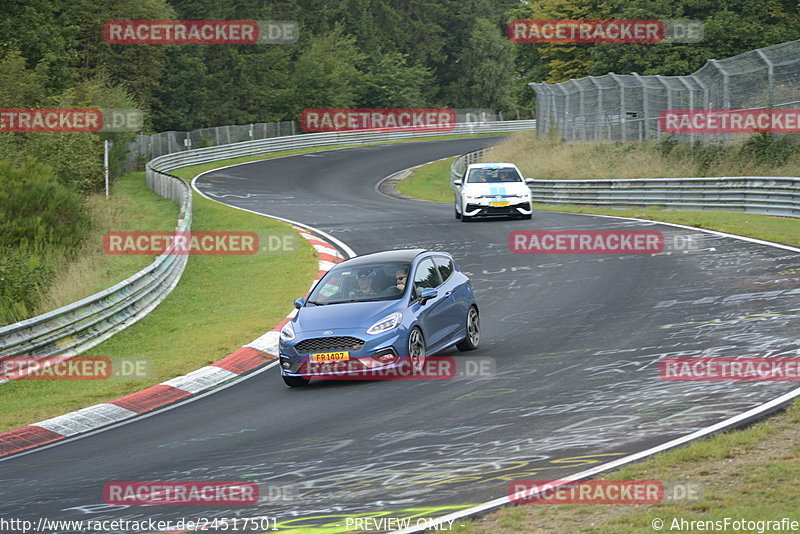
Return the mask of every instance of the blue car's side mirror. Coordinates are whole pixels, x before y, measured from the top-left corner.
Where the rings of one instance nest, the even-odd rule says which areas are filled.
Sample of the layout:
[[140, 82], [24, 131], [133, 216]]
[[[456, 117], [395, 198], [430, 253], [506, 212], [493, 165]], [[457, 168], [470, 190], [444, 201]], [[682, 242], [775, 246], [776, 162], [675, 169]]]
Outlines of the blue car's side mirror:
[[424, 288], [420, 294], [420, 300], [422, 305], [428, 300], [438, 297], [438, 291], [433, 288]]
[[294, 301], [294, 306], [296, 309], [300, 309], [305, 303], [306, 302], [305, 298], [299, 298]]

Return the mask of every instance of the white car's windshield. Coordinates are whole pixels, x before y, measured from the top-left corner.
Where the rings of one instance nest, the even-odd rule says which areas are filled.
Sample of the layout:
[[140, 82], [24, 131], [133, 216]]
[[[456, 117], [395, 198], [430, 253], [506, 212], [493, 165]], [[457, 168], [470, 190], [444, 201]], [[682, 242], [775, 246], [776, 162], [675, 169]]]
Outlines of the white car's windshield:
[[469, 183], [492, 183], [519, 182], [523, 181], [516, 169], [508, 167], [506, 168], [476, 168], [469, 171], [466, 182]]
[[379, 300], [395, 300], [400, 298], [405, 291], [410, 264], [404, 263], [393, 262], [362, 265], [355, 267], [338, 267], [328, 273], [309, 296], [307, 302], [311, 305], [320, 305]]

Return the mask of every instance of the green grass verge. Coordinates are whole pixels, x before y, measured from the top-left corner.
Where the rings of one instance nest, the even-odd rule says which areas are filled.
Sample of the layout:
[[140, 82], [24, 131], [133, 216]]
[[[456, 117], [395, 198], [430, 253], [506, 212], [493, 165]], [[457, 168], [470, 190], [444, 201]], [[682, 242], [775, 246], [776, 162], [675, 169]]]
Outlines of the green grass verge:
[[[291, 309], [293, 299], [305, 294], [318, 268], [315, 251], [304, 239], [297, 237], [298, 251], [290, 254], [272, 254], [209, 256], [191, 256], [180, 283], [161, 305], [143, 319], [82, 356], [134, 357], [143, 358], [148, 364], [150, 372], [146, 379], [130, 380], [53, 381], [17, 381], [0, 386], [0, 430], [7, 430], [94, 404], [111, 400], [175, 377], [216, 361], [274, 327]], [[289, 225], [213, 202], [194, 194], [192, 230], [275, 232], [292, 231]], [[127, 176], [118, 182], [143, 179], [140, 172], [137, 176]], [[136, 200], [152, 202], [159, 198], [150, 192], [151, 198]], [[143, 228], [142, 223], [131, 223], [131, 228]], [[180, 173], [187, 178], [192, 172], [184, 170]]]
[[453, 202], [453, 192], [449, 185], [450, 171], [450, 167], [455, 157], [424, 165], [412, 171], [412, 174], [397, 184], [397, 189], [402, 193], [424, 199], [445, 202]]
[[[695, 532], [712, 529], [677, 527], [682, 519], [688, 521], [725, 521], [725, 517], [734, 520], [765, 521], [786, 518], [800, 522], [800, 492], [795, 488], [800, 477], [800, 405], [795, 404], [785, 412], [741, 430], [726, 433], [662, 453], [640, 463], [630, 465], [598, 478], [609, 480], [656, 480], [667, 486], [692, 484], [698, 492], [696, 498], [650, 505], [528, 504], [506, 507], [481, 519], [458, 521], [453, 531], [472, 534], [495, 534], [561, 532], [614, 533], [656, 533], [652, 526], [654, 521], [663, 520], [663, 532]], [[743, 532], [729, 526], [727, 532]], [[760, 530], [764, 532], [775, 532], [780, 530]]]
[[[648, 505], [556, 505], [530, 504], [507, 507], [477, 520], [461, 520], [454, 523], [454, 531], [472, 534], [548, 533], [553, 532], [626, 533], [654, 533], [653, 520], [664, 520], [663, 532], [676, 531], [681, 518], [691, 521], [723, 521], [727, 518], [760, 521], [785, 518], [800, 521], [800, 493], [796, 488], [800, 473], [800, 405], [796, 402], [785, 412], [742, 430], [732, 431], [657, 455], [643, 462], [626, 467], [598, 478], [622, 480], [658, 480], [665, 484], [700, 484], [703, 498], [695, 502]], [[675, 211], [650, 208], [619, 209], [537, 204], [534, 209], [628, 217], [675, 223], [796, 246], [800, 246], [800, 223], [797, 219], [736, 212]], [[434, 201], [453, 202], [449, 182], [449, 161], [428, 164], [417, 169], [413, 175], [398, 184], [398, 190], [406, 194]], [[683, 527], [683, 532], [695, 532], [703, 528], [696, 525], [692, 528]]]
[[800, 219], [738, 212], [692, 211], [663, 210], [655, 208], [634, 208], [628, 209], [598, 208], [570, 205], [555, 205], [535, 204], [533, 209], [577, 213], [620, 216], [667, 222], [712, 230], [795, 246], [800, 246]]
[[[796, 246], [800, 246], [800, 219], [738, 212], [665, 210], [657, 208], [633, 208], [629, 209], [603, 208], [569, 205], [548, 205], [538, 203], [534, 205], [535, 210], [544, 210], [630, 217], [681, 224]], [[428, 200], [453, 203], [453, 192], [449, 185], [449, 169], [454, 157], [450, 159], [432, 163], [419, 167], [407, 178], [397, 184], [398, 190], [405, 194]]]
[[[217, 360], [270, 329], [287, 314], [295, 297], [304, 295], [317, 270], [317, 261], [313, 248], [300, 238], [299, 251], [294, 254], [242, 256], [192, 256], [179, 285], [159, 307], [144, 319], [88, 352], [83, 356], [142, 357], [149, 363], [150, 376], [140, 380], [75, 381], [17, 381], [0, 387], [0, 432], [128, 394], [180, 375]], [[125, 230], [174, 229], [177, 211], [174, 204], [153, 194], [144, 185], [144, 172], [128, 174], [116, 180], [113, 189], [114, 209], [123, 210], [125, 221], [131, 221]], [[292, 230], [285, 224], [215, 203], [194, 194], [193, 230], [231, 230], [265, 232], [284, 232]], [[152, 257], [136, 256], [100, 257], [101, 264], [76, 269], [90, 273], [91, 280], [78, 298], [100, 291], [133, 274], [152, 261]], [[223, 160], [179, 169], [173, 173], [188, 181], [199, 173], [225, 166], [297, 154], [366, 145], [319, 147]], [[439, 136], [430, 140], [439, 140], [500, 135], [504, 134]], [[395, 142], [413, 142], [422, 140], [409, 139]], [[114, 226], [102, 231], [121, 228]]]

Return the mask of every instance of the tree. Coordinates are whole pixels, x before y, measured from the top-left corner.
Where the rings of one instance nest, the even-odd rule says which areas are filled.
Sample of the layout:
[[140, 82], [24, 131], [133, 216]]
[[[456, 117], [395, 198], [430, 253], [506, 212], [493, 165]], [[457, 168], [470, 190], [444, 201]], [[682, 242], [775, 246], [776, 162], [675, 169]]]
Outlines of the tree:
[[299, 56], [293, 66], [292, 76], [295, 88], [294, 95], [294, 113], [295, 117], [303, 108], [317, 108], [332, 107], [349, 108], [356, 104], [358, 96], [363, 90], [366, 75], [359, 69], [366, 56], [357, 50], [355, 38], [345, 35], [340, 25], [331, 31], [313, 39], [306, 49]]
[[654, 44], [605, 44], [595, 46], [590, 53], [594, 63], [587, 73], [596, 75], [611, 72], [626, 74], [633, 72], [645, 75], [687, 75], [700, 68], [708, 59], [715, 58], [719, 59], [736, 55], [752, 50], [800, 38], [800, 10], [796, 3], [773, 0], [685, 0], [656, 2], [645, 11], [642, 5], [618, 0], [608, 0], [604, 5], [605, 15], [609, 18], [694, 19], [704, 22], [704, 36], [702, 42], [689, 44], [658, 43]]
[[512, 43], [503, 36], [496, 25], [486, 19], [478, 19], [470, 33], [459, 55], [459, 77], [448, 87], [449, 100], [455, 107], [499, 109], [513, 109], [512, 86], [514, 75], [514, 60]]
[[429, 99], [430, 88], [433, 82], [433, 78], [429, 69], [407, 64], [407, 56], [398, 52], [391, 52], [370, 60], [367, 67], [369, 72], [365, 80], [363, 92], [359, 99], [359, 106], [369, 108], [402, 108], [423, 107]]

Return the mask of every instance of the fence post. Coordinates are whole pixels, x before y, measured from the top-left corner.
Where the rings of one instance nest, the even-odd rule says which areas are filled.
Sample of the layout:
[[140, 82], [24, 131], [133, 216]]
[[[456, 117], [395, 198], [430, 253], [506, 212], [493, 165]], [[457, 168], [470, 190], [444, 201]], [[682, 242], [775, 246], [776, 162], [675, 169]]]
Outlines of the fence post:
[[600, 136], [600, 129], [604, 120], [603, 99], [603, 89], [593, 76], [589, 78], [598, 90], [598, 106], [597, 119], [595, 122], [595, 129], [594, 127], [595, 135], [595, 142], [599, 142]]
[[579, 101], [579, 115], [582, 120], [581, 136], [581, 140], [585, 142], [586, 140], [586, 124], [585, 105], [584, 90], [579, 83], [575, 80], [570, 80], [573, 84], [578, 89]]
[[[727, 110], [731, 110], [730, 91], [730, 82], [728, 74], [719, 64], [719, 61], [715, 59], [710, 59], [709, 63], [717, 69], [722, 76], [722, 85], [723, 89], [722, 102], [722, 109]], [[725, 133], [723, 137], [723, 145], [726, 146], [729, 144], [729, 134]]]
[[[649, 114], [649, 94], [647, 85], [639, 74], [633, 72], [632, 75], [636, 81], [640, 84], [642, 92], [642, 112], [643, 116], [639, 122], [640, 126], [639, 142], [645, 139], [649, 139], [649, 134], [648, 123], [650, 115]], [[642, 124], [644, 128], [644, 137], [642, 134]]]
[[[681, 82], [687, 89], [689, 93], [689, 109], [693, 111], [696, 109], [694, 98], [694, 92], [693, 88], [689, 84], [688, 80], [683, 77], [678, 77]], [[690, 131], [689, 137], [690, 143], [694, 143], [695, 139], [695, 133]]]
[[770, 59], [764, 54], [762, 50], [758, 49], [756, 51], [764, 62], [766, 63], [768, 71], [768, 100], [767, 104], [768, 108], [772, 108], [774, 104], [774, 65]]
[[[609, 73], [609, 75], [616, 83], [620, 94], [619, 101], [619, 114], [618, 114], [621, 132], [621, 138], [622, 142], [627, 142], [626, 106], [625, 91], [624, 85], [621, 82], [618, 75], [614, 73]], [[611, 139], [611, 131], [609, 128], [609, 142]]]

